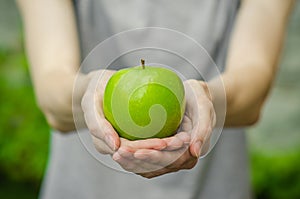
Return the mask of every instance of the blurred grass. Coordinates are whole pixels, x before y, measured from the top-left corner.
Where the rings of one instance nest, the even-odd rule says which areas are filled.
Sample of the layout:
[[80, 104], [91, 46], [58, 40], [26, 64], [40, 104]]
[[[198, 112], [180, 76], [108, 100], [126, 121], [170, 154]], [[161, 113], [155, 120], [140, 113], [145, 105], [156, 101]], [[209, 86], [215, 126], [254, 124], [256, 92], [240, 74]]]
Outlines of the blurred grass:
[[0, 0], [0, 198], [10, 199], [21, 198], [37, 198], [42, 178], [46, 165], [48, 155], [49, 139], [49, 128], [42, 114], [37, 107], [29, 74], [27, 61], [22, 43], [21, 22], [14, 1]]
[[288, 32], [279, 71], [274, 87], [264, 108], [261, 122], [257, 125], [249, 129], [247, 133], [251, 158], [252, 183], [256, 198], [263, 199], [300, 199], [300, 77], [300, 14], [300, 1], [298, 0], [295, 9], [288, 27]]
[[[0, 49], [0, 90], [1, 94], [0, 101], [0, 161], [0, 175], [2, 176], [0, 184], [9, 184], [21, 188], [20, 184], [25, 184], [37, 193], [45, 168], [48, 154], [48, 146], [49, 128], [42, 114], [38, 109], [36, 105], [33, 90], [28, 71], [27, 62], [23, 49], [6, 50]], [[13, 191], [9, 194], [18, 194], [5, 186], [1, 186], [0, 190], [0, 194], [6, 193], [6, 198], [8, 197], [7, 192], [9, 190]]]
[[[49, 129], [42, 114], [37, 108], [29, 75], [27, 61], [22, 44], [20, 20], [13, 1], [0, 0], [0, 118], [0, 198], [12, 199], [17, 198], [36, 198], [46, 165], [48, 155]], [[259, 199], [300, 199], [300, 193], [300, 87], [300, 59], [299, 55], [300, 49], [300, 4], [298, 0], [298, 4], [293, 15], [289, 28], [287, 40], [281, 65], [276, 82], [264, 110], [261, 122], [256, 126], [247, 131], [251, 162], [252, 180], [254, 195]]]
[[0, 154], [1, 170], [5, 172], [8, 176], [8, 177], [16, 180], [23, 179], [35, 181], [42, 177], [43, 172], [48, 149], [48, 135], [49, 129], [42, 114], [37, 108], [34, 97], [32, 85], [29, 76], [26, 58], [22, 49], [13, 52], [0, 50], [0, 89], [1, 93], [0, 104], [0, 113], [1, 117], [0, 122], [0, 145], [1, 149]]
[[258, 151], [253, 152], [253, 149], [251, 153], [252, 169], [252, 177], [253, 187], [255, 191], [255, 195], [257, 199], [299, 199], [300, 193], [300, 155], [299, 151], [295, 151], [288, 153], [279, 155], [275, 155], [271, 156], [270, 155], [266, 155]]

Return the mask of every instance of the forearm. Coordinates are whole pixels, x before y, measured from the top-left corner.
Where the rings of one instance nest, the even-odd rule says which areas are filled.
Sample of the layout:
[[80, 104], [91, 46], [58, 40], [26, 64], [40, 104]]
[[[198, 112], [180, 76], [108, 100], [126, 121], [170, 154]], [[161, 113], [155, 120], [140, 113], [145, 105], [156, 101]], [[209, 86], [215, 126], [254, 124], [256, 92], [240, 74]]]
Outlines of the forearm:
[[47, 0], [43, 1], [37, 0], [18, 0], [17, 2], [21, 12], [24, 24], [26, 49], [29, 60], [31, 77], [34, 85], [37, 101], [40, 107], [45, 114], [47, 119], [51, 126], [67, 131], [74, 128], [72, 113], [72, 93], [75, 76], [80, 64], [79, 48], [77, 34], [75, 19], [71, 0]]
[[[257, 0], [244, 0], [241, 7], [236, 23], [230, 45], [228, 57], [226, 66], [226, 70], [222, 76], [226, 95], [226, 102], [227, 108], [225, 122], [225, 126], [244, 126], [253, 124], [258, 120], [262, 106], [270, 89], [276, 73], [283, 41], [284, 37], [285, 29], [291, 9], [293, 4], [293, 0], [267, 0], [263, 1]], [[209, 83], [214, 100], [218, 100], [218, 92], [221, 90], [216, 88], [216, 83], [220, 80], [215, 80]]]

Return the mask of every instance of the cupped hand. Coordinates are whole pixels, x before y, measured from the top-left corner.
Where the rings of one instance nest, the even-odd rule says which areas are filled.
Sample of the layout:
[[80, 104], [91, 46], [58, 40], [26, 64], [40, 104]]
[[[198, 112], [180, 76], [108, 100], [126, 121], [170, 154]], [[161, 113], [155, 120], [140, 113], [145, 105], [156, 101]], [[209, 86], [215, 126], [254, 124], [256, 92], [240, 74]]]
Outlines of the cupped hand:
[[[213, 105], [206, 83], [194, 80], [189, 80], [184, 82], [186, 94], [186, 110], [181, 127], [181, 132], [172, 137], [161, 139], [151, 139], [131, 142], [125, 139], [121, 139], [120, 147], [113, 155], [113, 159], [121, 165], [126, 170], [140, 175], [147, 178], [150, 178], [184, 169], [190, 169], [195, 166], [200, 156], [201, 156], [208, 152], [211, 133], [216, 123], [216, 117]], [[148, 146], [154, 146], [154, 143], [160, 143], [158, 146], [152, 148]]]
[[115, 150], [119, 148], [120, 144], [120, 140], [117, 133], [109, 122], [105, 118], [103, 111], [102, 105], [103, 101], [103, 97], [106, 85], [111, 76], [115, 73], [115, 71], [107, 70], [98, 70], [88, 74], [92, 76], [81, 102], [81, 106], [84, 114], [85, 122], [91, 134], [95, 147], [100, 153], [105, 154], [113, 154]]
[[[112, 126], [109, 122], [105, 117], [103, 111], [103, 99], [105, 88], [109, 79], [116, 72], [109, 70], [98, 70], [88, 74], [90, 80], [81, 101], [81, 107], [83, 111], [85, 123], [91, 134], [94, 145], [98, 152], [105, 154], [112, 154], [120, 147], [121, 141], [119, 136]], [[160, 150], [167, 147], [167, 143], [165, 141], [158, 139], [152, 139], [137, 141], [130, 141], [122, 138], [124, 144], [122, 144], [135, 149], [158, 149]]]

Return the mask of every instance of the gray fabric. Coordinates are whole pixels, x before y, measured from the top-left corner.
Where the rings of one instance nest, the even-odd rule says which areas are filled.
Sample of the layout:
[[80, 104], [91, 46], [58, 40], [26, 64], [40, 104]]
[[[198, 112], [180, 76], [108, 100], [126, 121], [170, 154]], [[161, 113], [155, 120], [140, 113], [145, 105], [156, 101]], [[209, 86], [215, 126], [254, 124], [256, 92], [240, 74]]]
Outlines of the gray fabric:
[[44, 181], [41, 198], [48, 199], [80, 199], [84, 198], [93, 199], [115, 199], [119, 198], [146, 199], [161, 199], [165, 198], [180, 199], [198, 198], [205, 199], [245, 199], [249, 198], [248, 171], [247, 153], [245, 149], [245, 138], [243, 133], [238, 129], [225, 130], [215, 148], [205, 159], [201, 159], [195, 168], [165, 175], [160, 177], [148, 180], [138, 176], [113, 170], [101, 164], [89, 154], [82, 144], [77, 133], [73, 132], [67, 135], [56, 132], [52, 133], [51, 150], [48, 171]]
[[[118, 198], [147, 199], [160, 199], [164, 198], [183, 199], [245, 199], [250, 198], [250, 192], [247, 154], [245, 136], [242, 129], [225, 129], [215, 147], [207, 157], [200, 159], [195, 168], [161, 176], [153, 179], [145, 179], [136, 175], [115, 171], [101, 164], [89, 154], [82, 144], [76, 132], [71, 132], [67, 135], [56, 132], [52, 132], [51, 150], [48, 168], [44, 181], [41, 193], [41, 199], [80, 199], [84, 198], [93, 199], [114, 199]], [[189, 35], [205, 47], [217, 63], [222, 71], [225, 64], [228, 40], [239, 2], [238, 0], [208, 0], [204, 1], [194, 0], [188, 1], [172, 0], [134, 0], [130, 1], [118, 0], [76, 0], [75, 5], [78, 20], [83, 58], [100, 42], [116, 33], [129, 29], [152, 26], [174, 29]], [[121, 59], [118, 64], [131, 64]], [[191, 72], [189, 78], [195, 78]], [[83, 134], [88, 137], [87, 130]]]

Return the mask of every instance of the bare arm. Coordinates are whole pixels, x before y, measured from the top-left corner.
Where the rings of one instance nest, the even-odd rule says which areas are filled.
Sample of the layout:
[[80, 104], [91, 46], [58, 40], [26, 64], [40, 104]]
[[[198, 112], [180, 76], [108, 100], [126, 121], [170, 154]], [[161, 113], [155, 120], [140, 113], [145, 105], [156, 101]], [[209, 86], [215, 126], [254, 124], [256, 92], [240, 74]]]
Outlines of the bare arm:
[[26, 48], [30, 64], [30, 70], [34, 85], [38, 103], [45, 115], [50, 125], [55, 128], [64, 131], [74, 130], [74, 124], [72, 114], [72, 94], [73, 82], [76, 72], [80, 65], [80, 57], [75, 18], [71, 0], [17, 0], [23, 18], [25, 30], [25, 36]]
[[[241, 126], [253, 124], [257, 121], [263, 103], [270, 88], [275, 75], [284, 37], [285, 28], [294, 0], [244, 0], [241, 7], [231, 41], [226, 71], [222, 75], [225, 87], [227, 105], [226, 126]], [[74, 15], [71, 0], [17, 0], [25, 23], [27, 50], [31, 67], [31, 72], [39, 105], [45, 114], [51, 126], [62, 131], [74, 130], [74, 123], [72, 115], [72, 91], [75, 75], [79, 65], [79, 49]], [[146, 164], [159, 165], [174, 159], [177, 150], [165, 151], [153, 150], [152, 146], [157, 146], [157, 140], [148, 141], [126, 142], [120, 143], [120, 139], [112, 127], [105, 119], [103, 114], [87, 114], [89, 109], [95, 107], [89, 101], [96, 97], [101, 98], [101, 95], [93, 93], [94, 89], [87, 89], [83, 103], [85, 111], [87, 124], [92, 134], [97, 149], [102, 153], [112, 154], [115, 160], [121, 165], [128, 165], [125, 155], [122, 159], [118, 151], [119, 147], [130, 146], [135, 158], [143, 159], [141, 151], [147, 148], [155, 155], [146, 159]], [[189, 84], [197, 94], [197, 98], [187, 96], [187, 101], [192, 110], [198, 107], [202, 111], [201, 118], [197, 111], [190, 115], [187, 132], [191, 138], [189, 149], [176, 161], [172, 164], [172, 168], [166, 168], [157, 172], [141, 174], [146, 177], [152, 177], [179, 170], [192, 168], [197, 162], [197, 158], [201, 154], [206, 143], [209, 143], [209, 137], [214, 124], [214, 110], [205, 88], [206, 84], [192, 79]], [[219, 98], [219, 87], [215, 80], [207, 83], [212, 93], [212, 100], [215, 105], [223, 98]], [[160, 141], [162, 146], [166, 145], [171, 148], [174, 140], [178, 140], [175, 136]], [[139, 159], [136, 164], [138, 169], [141, 163]], [[97, 107], [100, 112], [102, 107]], [[96, 121], [101, 121], [99, 126]], [[93, 84], [88, 86], [92, 88]]]
[[[225, 72], [222, 76], [224, 81], [227, 103], [227, 108], [225, 126], [241, 126], [250, 125], [254, 123], [258, 120], [263, 103], [269, 91], [276, 73], [285, 33], [285, 29], [287, 24], [289, 15], [292, 9], [293, 0], [244, 0], [240, 9], [231, 41], [227, 62], [227, 67]], [[214, 82], [210, 82], [209, 86], [216, 91], [219, 89], [214, 88]], [[215, 101], [217, 101], [218, 92], [212, 94]]]

